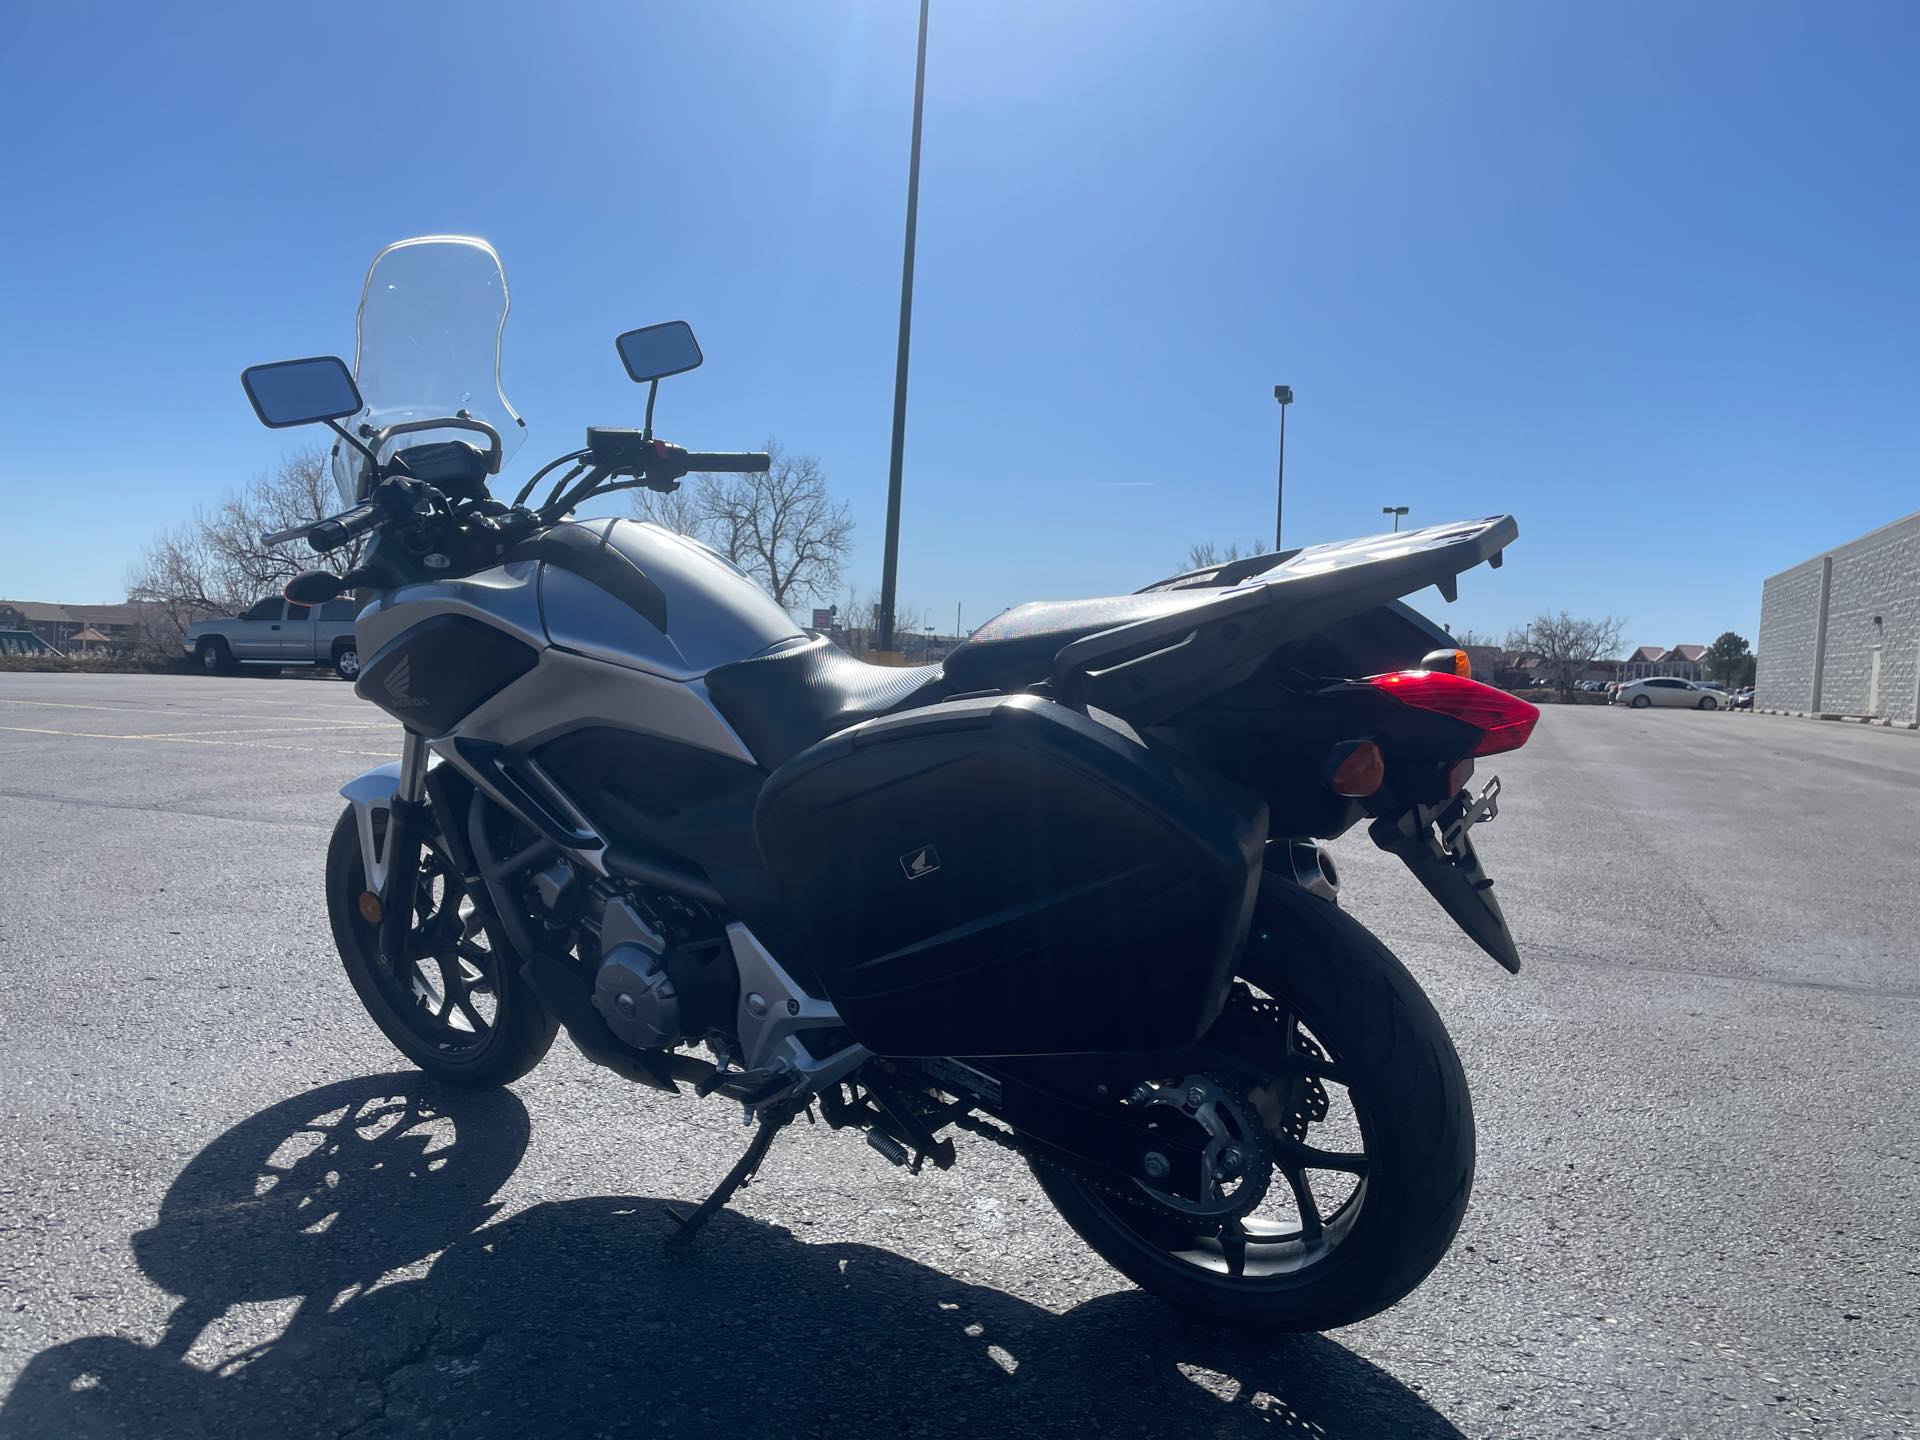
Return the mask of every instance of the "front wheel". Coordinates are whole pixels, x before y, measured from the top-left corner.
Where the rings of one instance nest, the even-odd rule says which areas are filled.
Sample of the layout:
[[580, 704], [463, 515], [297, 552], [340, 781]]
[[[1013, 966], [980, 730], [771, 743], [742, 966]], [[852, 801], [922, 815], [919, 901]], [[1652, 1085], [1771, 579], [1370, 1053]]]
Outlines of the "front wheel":
[[231, 670], [234, 664], [229, 647], [223, 639], [212, 637], [199, 640], [196, 653], [202, 669], [208, 674], [224, 674]]
[[[552, 1044], [558, 1025], [519, 976], [517, 958], [503, 938], [492, 936], [467, 894], [458, 872], [433, 846], [423, 846], [412, 926], [404, 958], [391, 969], [380, 961], [377, 927], [361, 906], [368, 889], [354, 809], [349, 804], [333, 831], [326, 866], [327, 905], [336, 945], [348, 975], [365, 1008], [388, 1039], [423, 1071], [449, 1083], [475, 1087], [507, 1084], [534, 1069]], [[385, 831], [377, 816], [377, 836]]]
[[1443, 1258], [1464, 1214], [1474, 1171], [1474, 1127], [1466, 1080], [1452, 1043], [1426, 995], [1382, 943], [1333, 904], [1267, 876], [1227, 1011], [1204, 1043], [1230, 1057], [1217, 1073], [1143, 1076], [1127, 1101], [1155, 1125], [1199, 1126], [1218, 1170], [1204, 1202], [1161, 1192], [1144, 1176], [1127, 1192], [1036, 1163], [1038, 1182], [1069, 1225], [1101, 1256], [1142, 1287], [1174, 1303], [1220, 1319], [1306, 1332], [1353, 1323], [1392, 1305], [1419, 1284]]
[[1701, 699], [1698, 708], [1704, 711], [1711, 711], [1717, 709], [1717, 702], [1715, 698], [1711, 696], [1706, 696]]

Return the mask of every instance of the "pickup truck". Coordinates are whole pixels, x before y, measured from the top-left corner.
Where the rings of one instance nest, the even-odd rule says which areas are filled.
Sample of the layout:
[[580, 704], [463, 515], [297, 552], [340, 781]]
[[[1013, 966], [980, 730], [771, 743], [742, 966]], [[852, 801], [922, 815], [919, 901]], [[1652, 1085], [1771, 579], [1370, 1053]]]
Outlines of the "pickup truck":
[[359, 661], [352, 628], [359, 609], [353, 601], [342, 598], [316, 606], [298, 605], [276, 596], [257, 602], [237, 618], [208, 619], [194, 623], [185, 632], [184, 647], [208, 673], [227, 673], [241, 666], [279, 667], [297, 665], [331, 666], [342, 678], [352, 680], [358, 675]]

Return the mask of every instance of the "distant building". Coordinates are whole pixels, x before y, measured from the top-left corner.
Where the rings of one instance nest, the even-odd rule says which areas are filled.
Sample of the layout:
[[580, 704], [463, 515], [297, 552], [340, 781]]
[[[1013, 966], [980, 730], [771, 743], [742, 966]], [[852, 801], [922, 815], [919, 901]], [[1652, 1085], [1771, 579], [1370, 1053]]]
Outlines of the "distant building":
[[1468, 645], [1462, 647], [1467, 653], [1472, 674], [1476, 677], [1491, 681], [1506, 663], [1506, 653], [1503, 647], [1495, 645]]
[[1759, 708], [1883, 718], [1909, 724], [1920, 721], [1920, 516], [1917, 512], [1772, 576], [1763, 585], [1755, 700]]
[[1696, 644], [1683, 644], [1670, 647], [1640, 646], [1621, 665], [1621, 678], [1631, 680], [1657, 676], [1668, 676], [1697, 681], [1707, 679], [1706, 660], [1710, 647]]
[[19, 600], [0, 600], [0, 625], [28, 630], [48, 647], [66, 654], [86, 631], [92, 630], [93, 636], [80, 644], [85, 648], [104, 648], [132, 643], [140, 631], [145, 606], [134, 603], [69, 605]]

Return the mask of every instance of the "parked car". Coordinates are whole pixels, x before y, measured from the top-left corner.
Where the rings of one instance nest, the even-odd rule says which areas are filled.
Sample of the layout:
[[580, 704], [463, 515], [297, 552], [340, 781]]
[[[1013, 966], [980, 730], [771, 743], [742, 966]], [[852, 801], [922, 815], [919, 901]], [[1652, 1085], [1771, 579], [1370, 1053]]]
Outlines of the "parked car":
[[1610, 697], [1610, 703], [1638, 708], [1654, 706], [1681, 707], [1709, 710], [1727, 707], [1729, 700], [1728, 694], [1711, 684], [1657, 675], [1622, 684]]
[[353, 630], [357, 607], [352, 600], [339, 599], [316, 606], [298, 605], [276, 596], [258, 602], [238, 617], [211, 619], [193, 623], [185, 634], [184, 647], [208, 673], [227, 673], [240, 666], [280, 667], [298, 665], [331, 666], [343, 679], [355, 679], [360, 668]]

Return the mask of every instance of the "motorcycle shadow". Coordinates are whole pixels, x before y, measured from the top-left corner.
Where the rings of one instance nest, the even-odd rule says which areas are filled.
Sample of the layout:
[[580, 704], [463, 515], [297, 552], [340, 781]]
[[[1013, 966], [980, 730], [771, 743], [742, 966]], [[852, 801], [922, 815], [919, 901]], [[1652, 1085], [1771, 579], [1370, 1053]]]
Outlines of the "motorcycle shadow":
[[[626, 1435], [1159, 1435], [1458, 1436], [1450, 1424], [1385, 1372], [1321, 1336], [1271, 1337], [1206, 1324], [1131, 1290], [1056, 1313], [866, 1245], [802, 1242], [784, 1229], [726, 1212], [691, 1249], [671, 1246], [658, 1199], [605, 1197], [537, 1204], [500, 1221], [494, 1195], [522, 1159], [529, 1117], [511, 1092], [451, 1093], [410, 1072], [330, 1085], [270, 1107], [213, 1141], [174, 1181], [155, 1227], [133, 1237], [141, 1271], [182, 1301], [153, 1346], [110, 1334], [69, 1341], [34, 1357], [0, 1409], [0, 1436], [445, 1435], [471, 1440], [551, 1434]], [[222, 1346], [236, 1315], [282, 1327], [264, 1342]]]

